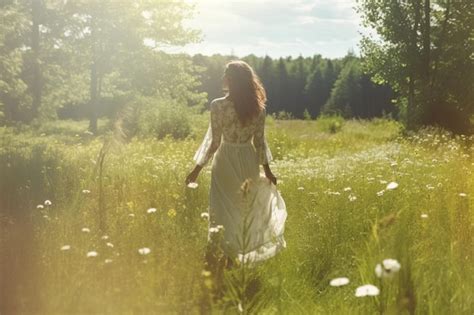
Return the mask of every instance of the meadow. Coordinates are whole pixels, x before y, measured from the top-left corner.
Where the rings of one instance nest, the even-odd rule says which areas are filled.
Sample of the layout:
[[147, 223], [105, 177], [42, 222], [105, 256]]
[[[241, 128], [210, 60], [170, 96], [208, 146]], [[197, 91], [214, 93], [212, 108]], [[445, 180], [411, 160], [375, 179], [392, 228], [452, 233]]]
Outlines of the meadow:
[[[344, 121], [324, 118], [313, 121], [268, 119], [267, 138], [275, 160], [271, 163], [288, 210], [285, 232], [287, 248], [275, 257], [252, 269], [242, 265], [235, 270], [226, 272], [226, 290], [223, 298], [215, 301], [206, 293], [214, 285], [212, 276], [202, 270], [207, 237], [207, 212], [210, 167], [204, 170], [195, 189], [186, 187], [183, 180], [193, 165], [192, 157], [207, 129], [207, 115], [196, 116], [191, 136], [183, 140], [136, 137], [125, 141], [118, 132], [107, 131], [107, 122], [99, 121], [99, 136], [86, 133], [87, 122], [56, 122], [37, 128], [0, 128], [0, 298], [3, 309], [15, 314], [237, 314], [474, 314], [474, 158], [473, 137], [454, 135], [438, 129], [424, 129], [416, 133], [406, 133], [398, 122], [383, 119]], [[397, 259], [401, 268], [386, 277], [377, 277], [375, 267], [385, 259]], [[371, 283], [379, 289], [379, 295], [358, 297], [355, 288]], [[251, 279], [259, 279], [260, 287], [252, 294], [243, 294]], [[330, 280], [342, 277], [350, 279], [347, 285], [331, 286]]]

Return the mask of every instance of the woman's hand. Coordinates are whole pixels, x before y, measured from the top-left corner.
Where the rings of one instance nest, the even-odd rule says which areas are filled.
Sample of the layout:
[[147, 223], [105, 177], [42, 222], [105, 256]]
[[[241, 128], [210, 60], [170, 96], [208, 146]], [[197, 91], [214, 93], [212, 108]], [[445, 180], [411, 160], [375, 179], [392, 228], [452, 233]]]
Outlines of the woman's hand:
[[187, 186], [190, 183], [196, 182], [196, 180], [202, 168], [201, 166], [197, 165], [196, 165], [194, 169], [190, 172], [186, 178], [185, 182]]
[[272, 172], [268, 164], [264, 164], [263, 167], [265, 172], [265, 176], [275, 185], [277, 185], [277, 179]]

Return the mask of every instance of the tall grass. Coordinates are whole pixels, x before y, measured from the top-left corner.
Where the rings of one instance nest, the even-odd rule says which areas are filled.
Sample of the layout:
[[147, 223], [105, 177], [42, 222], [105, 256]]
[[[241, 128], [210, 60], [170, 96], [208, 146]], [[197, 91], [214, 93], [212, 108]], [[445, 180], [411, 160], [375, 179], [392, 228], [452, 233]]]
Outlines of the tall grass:
[[[451, 135], [441, 131], [428, 129], [417, 134], [401, 136], [399, 125], [391, 121], [343, 121], [339, 130], [333, 132], [321, 121], [279, 121], [268, 119], [267, 138], [276, 159], [272, 165], [279, 179], [278, 185], [287, 206], [286, 250], [252, 271], [252, 277], [258, 277], [260, 284], [256, 297], [260, 314], [360, 314], [383, 313], [412, 314], [469, 314], [474, 312], [474, 220], [472, 207], [474, 188], [472, 138]], [[197, 189], [186, 188], [183, 179], [192, 166], [192, 156], [207, 126], [206, 119], [199, 118], [199, 123], [189, 138], [177, 141], [167, 137], [161, 140], [133, 138], [129, 143], [112, 145], [101, 159], [100, 153], [107, 135], [95, 137], [73, 131], [74, 135], [62, 131], [48, 132], [0, 130], [0, 313], [75, 314], [93, 313], [116, 314], [192, 314], [200, 312], [206, 274], [202, 272], [207, 238], [207, 221], [200, 216], [208, 207], [209, 168], [203, 172]], [[391, 279], [378, 279], [374, 272], [375, 265], [386, 258], [398, 259], [401, 270]], [[381, 288], [380, 296], [359, 298], [354, 296], [355, 288], [368, 282]], [[328, 281], [339, 276], [347, 276], [351, 281], [346, 287], [330, 287]], [[223, 304], [216, 301], [208, 312], [223, 313]], [[239, 313], [238, 303], [224, 312]], [[399, 184], [395, 190], [386, 189], [390, 181]], [[149, 254], [139, 253], [140, 248], [150, 248]], [[86, 257], [91, 250], [99, 254], [95, 257]], [[239, 305], [251, 313], [253, 309], [247, 305]]]

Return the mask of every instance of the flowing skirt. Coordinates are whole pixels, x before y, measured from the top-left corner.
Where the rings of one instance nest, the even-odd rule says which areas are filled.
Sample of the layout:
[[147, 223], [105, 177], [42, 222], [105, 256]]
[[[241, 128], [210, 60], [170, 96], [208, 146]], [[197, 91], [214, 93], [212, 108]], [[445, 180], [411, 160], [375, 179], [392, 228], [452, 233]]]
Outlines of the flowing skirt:
[[263, 261], [274, 256], [282, 249], [287, 246], [283, 234], [287, 215], [285, 203], [275, 186], [266, 178], [260, 175], [258, 159], [254, 146], [250, 143], [230, 143], [223, 141], [216, 152], [212, 164], [210, 196], [209, 223], [208, 241], [212, 241], [216, 237], [222, 250], [228, 257], [235, 258], [253, 264]]

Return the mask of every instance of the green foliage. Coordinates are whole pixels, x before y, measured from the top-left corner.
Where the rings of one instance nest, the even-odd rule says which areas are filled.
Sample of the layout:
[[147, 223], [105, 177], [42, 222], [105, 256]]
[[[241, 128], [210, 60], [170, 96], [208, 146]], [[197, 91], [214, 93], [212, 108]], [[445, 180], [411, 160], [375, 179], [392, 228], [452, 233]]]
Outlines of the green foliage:
[[[472, 38], [474, 3], [470, 1], [392, 1], [365, 0], [359, 2], [358, 10], [362, 15], [364, 25], [377, 31], [378, 37], [364, 36], [361, 44], [366, 68], [372, 75], [374, 82], [388, 83], [397, 92], [398, 98], [397, 104], [409, 129], [415, 129], [423, 125], [439, 125], [461, 133], [467, 132], [471, 129], [469, 119], [474, 113], [474, 107], [471, 101], [474, 92], [474, 63], [472, 63], [472, 52], [474, 48]], [[456, 76], [461, 76], [463, 80], [452, 80]]]
[[129, 137], [137, 136], [148, 137], [153, 137], [160, 139], [170, 136], [176, 139], [183, 139], [189, 136], [192, 130], [191, 115], [192, 114], [188, 107], [174, 100], [168, 99], [160, 99], [162, 100], [141, 98], [131, 104], [123, 111], [121, 119], [123, 122], [121, 126]]
[[338, 115], [322, 115], [318, 117], [317, 122], [319, 128], [323, 131], [331, 133], [336, 133], [340, 131], [344, 123], [344, 119], [342, 116]]
[[[369, 121], [347, 120], [338, 133], [328, 133], [323, 121], [269, 120], [267, 138], [276, 159], [272, 165], [279, 179], [278, 186], [289, 210], [285, 234], [287, 249], [246, 275], [236, 286], [241, 292], [255, 276], [260, 284], [257, 293], [252, 298], [261, 313], [304, 314], [338, 314], [411, 313], [469, 314], [473, 312], [474, 267], [472, 212], [473, 178], [473, 137], [455, 136], [438, 129], [429, 129], [400, 138], [400, 123], [383, 119]], [[24, 313], [175, 313], [190, 314], [199, 313], [203, 300], [210, 300], [210, 313], [237, 313], [239, 305], [225, 298], [215, 303], [203, 286], [212, 285], [212, 278], [202, 274], [207, 236], [208, 222], [199, 214], [207, 211], [210, 174], [202, 172], [197, 190], [186, 188], [182, 180], [192, 166], [192, 157], [202, 138], [184, 140], [137, 138], [108, 150], [99, 174], [99, 156], [107, 136], [92, 137], [79, 132], [87, 128], [87, 122], [69, 122], [46, 126], [41, 137], [35, 129], [0, 128], [0, 232], [2, 295], [0, 309]], [[402, 269], [391, 279], [377, 279], [374, 273], [375, 265], [385, 258], [398, 259]], [[355, 287], [367, 283], [376, 284], [382, 291], [377, 298], [355, 298]], [[329, 280], [345, 275], [352, 281], [345, 287], [330, 287]], [[98, 208], [102, 204], [107, 224], [100, 230]], [[204, 119], [197, 122], [203, 136], [208, 121]], [[387, 183], [393, 181], [400, 185], [394, 190], [386, 190]], [[150, 247], [150, 254], [140, 255], [137, 249]], [[98, 257], [85, 257], [92, 249], [98, 253]], [[229, 285], [223, 289], [230, 296], [234, 287]], [[230, 276], [241, 273], [238, 269], [225, 273]], [[44, 204], [46, 199], [53, 201], [51, 207]], [[60, 250], [65, 245], [71, 245], [70, 250]], [[157, 212], [146, 212], [155, 207]]]
[[303, 113], [303, 119], [306, 120], [310, 120], [312, 119], [311, 115], [308, 110], [309, 109], [305, 109], [305, 111]]

